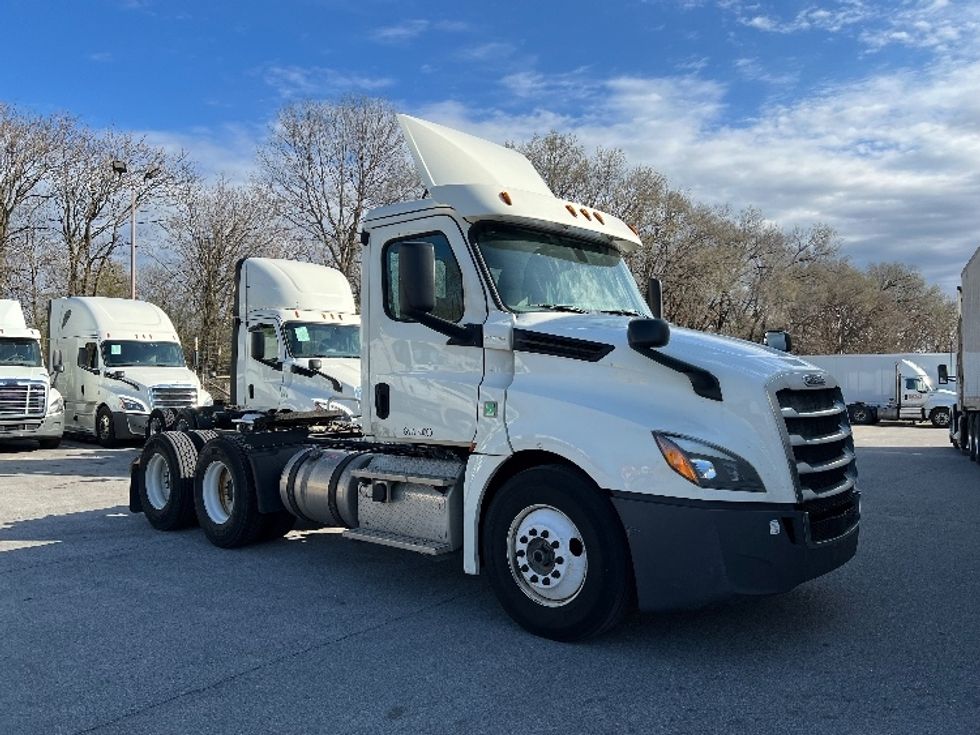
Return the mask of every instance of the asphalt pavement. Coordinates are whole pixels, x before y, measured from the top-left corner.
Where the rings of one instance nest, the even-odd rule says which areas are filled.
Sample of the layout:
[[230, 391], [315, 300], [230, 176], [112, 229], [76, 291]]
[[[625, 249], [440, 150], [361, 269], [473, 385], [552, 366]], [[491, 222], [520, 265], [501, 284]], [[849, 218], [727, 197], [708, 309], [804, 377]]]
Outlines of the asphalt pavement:
[[580, 644], [558, 644], [526, 635], [501, 611], [484, 579], [464, 576], [458, 556], [433, 558], [343, 539], [333, 532], [294, 532], [285, 540], [233, 551], [217, 550], [197, 529], [161, 534], [127, 510], [128, 465], [138, 450], [65, 442], [59, 450], [29, 451], [29, 445], [0, 446], [0, 733], [409, 733], [916, 733], [980, 733], [980, 469], [950, 447], [942, 430], [897, 426], [857, 428], [864, 513], [858, 555], [843, 568], [781, 596], [730, 603], [696, 612], [665, 615], [635, 614], [608, 635]]

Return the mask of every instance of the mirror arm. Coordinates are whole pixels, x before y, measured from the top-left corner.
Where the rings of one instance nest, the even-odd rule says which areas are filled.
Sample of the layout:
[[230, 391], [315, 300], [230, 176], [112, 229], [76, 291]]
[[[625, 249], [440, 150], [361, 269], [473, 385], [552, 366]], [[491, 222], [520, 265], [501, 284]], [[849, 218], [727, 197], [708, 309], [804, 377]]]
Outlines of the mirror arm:
[[708, 399], [719, 401], [723, 400], [720, 384], [716, 376], [710, 372], [685, 361], [672, 357], [650, 348], [634, 346], [632, 348], [646, 357], [670, 369], [683, 374], [688, 378], [696, 394]]
[[460, 325], [435, 316], [427, 312], [412, 311], [407, 315], [422, 324], [450, 338], [447, 344], [457, 346], [482, 346], [483, 340], [482, 325], [476, 324]]

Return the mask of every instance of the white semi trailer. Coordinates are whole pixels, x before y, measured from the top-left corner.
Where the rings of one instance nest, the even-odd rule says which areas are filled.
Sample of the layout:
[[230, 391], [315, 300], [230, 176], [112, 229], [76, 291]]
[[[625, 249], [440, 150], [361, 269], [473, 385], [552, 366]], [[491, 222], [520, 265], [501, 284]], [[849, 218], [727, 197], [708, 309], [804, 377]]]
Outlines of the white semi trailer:
[[945, 428], [949, 426], [956, 399], [956, 392], [938, 387], [924, 366], [932, 366], [932, 375], [945, 377], [945, 382], [949, 382], [951, 372], [947, 369], [940, 373], [939, 365], [948, 365], [949, 355], [945, 353], [905, 353], [893, 354], [807, 355], [802, 358], [832, 374], [841, 388], [852, 422], [858, 424], [868, 424], [883, 420], [930, 421], [933, 426]]
[[27, 327], [19, 301], [0, 299], [0, 439], [35, 439], [42, 448], [55, 448], [60, 444], [64, 427], [64, 402], [59, 391], [51, 387], [48, 371], [43, 364], [39, 330]]
[[196, 374], [187, 367], [178, 335], [170, 319], [159, 307], [143, 301], [98, 297], [66, 297], [52, 300], [49, 305], [49, 349], [57, 387], [65, 398], [66, 431], [95, 436], [103, 446], [112, 447], [120, 440], [145, 437], [151, 412], [165, 409], [176, 411], [184, 407], [211, 404], [211, 396], [203, 390]]
[[956, 370], [957, 399], [950, 428], [950, 441], [969, 456], [972, 461], [980, 461], [980, 249], [978, 249], [963, 268], [959, 290], [959, 307]]
[[594, 635], [613, 625], [634, 600], [644, 609], [692, 608], [732, 596], [779, 593], [846, 563], [857, 549], [860, 504], [852, 438], [841, 393], [830, 375], [802, 360], [758, 345], [668, 326], [644, 301], [623, 259], [640, 241], [622, 221], [597, 209], [555, 197], [527, 160], [517, 152], [432, 123], [402, 116], [401, 123], [429, 197], [370, 211], [363, 224], [361, 311], [362, 418], [359, 425], [325, 425], [322, 415], [304, 426], [293, 415], [239, 423], [240, 432], [166, 432], [150, 438], [133, 469], [129, 507], [165, 531], [198, 521], [211, 543], [230, 548], [283, 534], [295, 519], [344, 528], [343, 537], [428, 554], [461, 551], [465, 573], [486, 573], [502, 606], [521, 626], [538, 635], [566, 641]]

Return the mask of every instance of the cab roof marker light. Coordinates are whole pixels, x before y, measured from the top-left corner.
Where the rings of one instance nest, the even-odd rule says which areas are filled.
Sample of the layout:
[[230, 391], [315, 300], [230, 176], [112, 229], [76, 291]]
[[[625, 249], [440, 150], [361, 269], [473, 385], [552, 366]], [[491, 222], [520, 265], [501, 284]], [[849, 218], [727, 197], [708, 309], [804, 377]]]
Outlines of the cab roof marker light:
[[587, 220], [591, 221], [592, 218], [591, 215], [587, 209], [581, 206], [580, 211]]
[[578, 218], [578, 213], [575, 209], [573, 205], [569, 204], [566, 204], [565, 207], [568, 212], [574, 217]]
[[512, 201], [511, 197], [507, 191], [502, 191], [499, 196], [504, 203], [508, 205], [512, 205]]
[[655, 434], [655, 439], [668, 465], [676, 472], [689, 481], [695, 484], [699, 484], [698, 479], [698, 475], [696, 471], [681, 449], [672, 441], [666, 437], [660, 434]]
[[593, 211], [592, 213], [594, 217], [599, 223], [605, 225], [604, 220], [600, 212], [596, 211]]

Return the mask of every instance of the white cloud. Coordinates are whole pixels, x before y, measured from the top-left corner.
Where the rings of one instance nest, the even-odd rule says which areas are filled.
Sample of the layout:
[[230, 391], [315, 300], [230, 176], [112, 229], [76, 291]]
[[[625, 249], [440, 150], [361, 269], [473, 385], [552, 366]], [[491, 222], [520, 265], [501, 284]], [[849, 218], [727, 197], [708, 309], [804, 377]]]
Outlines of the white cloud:
[[264, 81], [276, 90], [281, 97], [288, 99], [335, 94], [339, 92], [352, 91], [370, 92], [379, 90], [392, 84], [392, 80], [384, 77], [370, 77], [322, 67], [304, 67], [288, 66], [271, 66], [265, 69], [263, 75]]
[[213, 180], [222, 174], [235, 183], [244, 183], [256, 172], [255, 155], [257, 148], [265, 139], [267, 129], [260, 125], [227, 124], [211, 128], [199, 127], [184, 131], [161, 131], [157, 130], [135, 131], [136, 135], [143, 136], [150, 145], [161, 147], [171, 153], [186, 152], [198, 173], [208, 180]]
[[571, 112], [557, 103], [549, 104], [549, 93], [567, 88], [568, 76], [553, 78], [538, 74], [503, 80], [508, 89], [523, 88], [529, 95], [544, 89], [533, 111], [514, 116], [498, 111], [476, 120], [470, 108], [454, 103], [433, 104], [419, 113], [494, 140], [518, 140], [553, 129], [576, 133], [587, 146], [622, 147], [633, 164], [650, 164], [701, 202], [760, 208], [766, 216], [785, 227], [823, 222], [832, 225], [844, 238], [846, 252], [860, 264], [878, 260], [900, 260], [918, 265], [926, 276], [951, 289], [962, 267], [980, 240], [980, 63], [942, 63], [921, 73], [899, 72], [832, 87], [794, 103], [762, 110], [752, 122], [740, 127], [721, 126], [727, 88], [717, 83], [685, 77], [655, 79], [630, 77], [590, 82], [593, 102], [582, 112]]
[[393, 44], [404, 43], [411, 41], [430, 31], [451, 32], [467, 31], [469, 27], [465, 22], [449, 20], [435, 21], [424, 19], [408, 19], [392, 25], [379, 28], [373, 31], [369, 36], [374, 40], [381, 43], [389, 43]]

